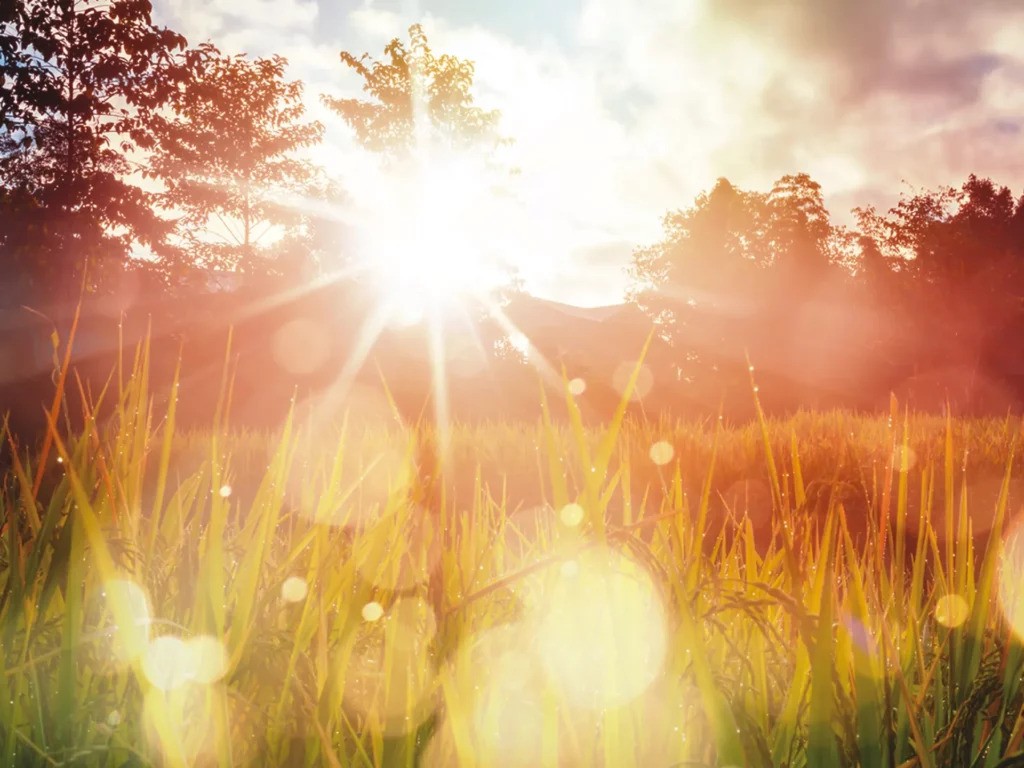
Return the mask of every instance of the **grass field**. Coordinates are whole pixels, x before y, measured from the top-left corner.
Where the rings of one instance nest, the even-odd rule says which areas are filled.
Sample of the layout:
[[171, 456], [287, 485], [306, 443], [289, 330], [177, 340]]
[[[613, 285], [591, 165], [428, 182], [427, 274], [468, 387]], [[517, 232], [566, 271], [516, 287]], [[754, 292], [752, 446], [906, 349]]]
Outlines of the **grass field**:
[[905, 414], [895, 402], [888, 418], [812, 412], [753, 424], [640, 422], [617, 417], [600, 429], [583, 425], [569, 395], [567, 421], [454, 427], [449, 431], [403, 426], [381, 405], [381, 418], [295, 416], [274, 435], [235, 432], [226, 416], [231, 394], [208, 433], [175, 432], [175, 393], [156, 409], [144, 350], [103, 396], [114, 416], [68, 437], [56, 398], [49, 440], [29, 452], [7, 434], [0, 527], [0, 766], [268, 765], [273, 766], [1024, 766], [1024, 537], [1018, 421], [967, 421]]

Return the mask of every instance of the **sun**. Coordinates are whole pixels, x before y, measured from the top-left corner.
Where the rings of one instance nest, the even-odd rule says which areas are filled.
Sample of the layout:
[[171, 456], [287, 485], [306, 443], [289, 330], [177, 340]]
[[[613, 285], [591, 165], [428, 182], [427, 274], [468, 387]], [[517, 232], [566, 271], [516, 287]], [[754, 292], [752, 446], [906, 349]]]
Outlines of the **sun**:
[[373, 187], [366, 190], [357, 224], [357, 258], [391, 320], [413, 322], [430, 315], [441, 315], [464, 309], [470, 304], [484, 301], [509, 278], [507, 215], [503, 215], [501, 194], [492, 171], [479, 159], [469, 155], [435, 153], [412, 164], [412, 170], [382, 172]]

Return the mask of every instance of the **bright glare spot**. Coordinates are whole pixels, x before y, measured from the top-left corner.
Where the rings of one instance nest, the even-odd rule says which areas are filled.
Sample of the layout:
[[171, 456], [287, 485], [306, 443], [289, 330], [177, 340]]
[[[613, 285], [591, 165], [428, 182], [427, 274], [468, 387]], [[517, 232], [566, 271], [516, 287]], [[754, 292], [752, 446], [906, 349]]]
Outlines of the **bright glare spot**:
[[508, 343], [526, 359], [528, 359], [530, 355], [531, 344], [527, 335], [520, 331], [516, 331], [507, 335]]
[[112, 710], [108, 715], [106, 720], [106, 724], [111, 728], [115, 728], [119, 726], [122, 721], [122, 716], [118, 710]]
[[507, 766], [541, 765], [543, 761], [544, 712], [540, 686], [533, 668], [537, 663], [521, 651], [511, 650], [496, 660], [486, 685], [478, 698], [472, 716], [472, 732], [480, 743], [481, 752], [487, 764]]
[[214, 637], [207, 635], [202, 635], [190, 639], [185, 644], [190, 666], [190, 679], [196, 683], [205, 684], [211, 684], [221, 679], [227, 673], [228, 665], [228, 657], [222, 643]]
[[232, 488], [229, 484], [225, 484], [220, 487], [218, 494], [222, 498], [227, 498], [231, 496], [232, 492]]
[[448, 663], [442, 676], [445, 699], [444, 719], [426, 751], [422, 765], [426, 768], [442, 768], [466, 763], [458, 755], [456, 734], [464, 734], [471, 739], [475, 765], [503, 768], [515, 766], [535, 766], [545, 764], [542, 748], [545, 729], [543, 698], [546, 687], [538, 660], [531, 650], [529, 634], [523, 625], [505, 624], [464, 641]]
[[212, 636], [204, 635], [185, 640], [169, 634], [153, 639], [146, 650], [142, 663], [143, 673], [153, 686], [164, 691], [172, 691], [188, 683], [210, 684], [222, 678], [227, 673], [228, 659], [222, 643]]
[[641, 694], [660, 673], [666, 655], [667, 629], [665, 612], [653, 581], [643, 568], [619, 553], [609, 550], [591, 550], [579, 558], [579, 572], [575, 579], [556, 579], [549, 582], [544, 607], [535, 630], [537, 652], [547, 676], [574, 706], [593, 710], [621, 705]]
[[585, 514], [584, 510], [581, 505], [574, 503], [569, 503], [563, 507], [560, 513], [560, 519], [563, 524], [568, 527], [576, 527], [583, 521]]
[[176, 636], [167, 635], [156, 638], [150, 642], [142, 661], [142, 670], [148, 681], [155, 687], [164, 691], [170, 691], [179, 688], [191, 680], [192, 674], [192, 658], [186, 643]]
[[379, 602], [371, 601], [363, 606], [361, 613], [363, 619], [368, 622], [375, 622], [382, 618], [384, 614], [383, 608]]
[[560, 570], [561, 574], [564, 578], [571, 579], [577, 577], [579, 573], [579, 563], [575, 560], [568, 560], [561, 564]]
[[294, 576], [290, 576], [282, 583], [281, 593], [282, 599], [286, 602], [298, 603], [304, 600], [308, 592], [308, 586], [305, 580], [300, 577]]
[[586, 382], [581, 378], [576, 377], [571, 380], [568, 385], [568, 390], [571, 395], [575, 397], [581, 396], [586, 391]]
[[663, 466], [668, 464], [674, 459], [674, 448], [668, 441], [658, 441], [651, 446], [649, 453], [650, 458], [652, 462], [659, 466]]
[[57, 463], [62, 464], [63, 462], [63, 457], [59, 456], [56, 458]]
[[331, 347], [330, 339], [325, 329], [319, 324], [307, 318], [299, 318], [290, 321], [278, 328], [271, 338], [271, 350], [275, 361], [285, 372], [296, 375], [310, 375], [321, 369], [330, 357]]
[[398, 314], [406, 324], [427, 313], [450, 309], [471, 296], [487, 294], [506, 279], [501, 254], [495, 250], [503, 240], [494, 234], [504, 229], [505, 217], [498, 196], [492, 193], [493, 181], [483, 158], [423, 149], [413, 170], [385, 172], [376, 176], [378, 183], [360, 192], [357, 203], [365, 208], [359, 215], [357, 251], [363, 264], [367, 266], [393, 321]]
[[894, 456], [894, 466], [897, 471], [909, 470], [913, 468], [917, 460], [916, 452], [912, 449], [901, 445], [896, 448]]
[[949, 628], [955, 628], [961, 626], [969, 617], [970, 609], [966, 600], [959, 595], [951, 594], [942, 597], [937, 601], [934, 613], [935, 619], [939, 624]]
[[123, 579], [114, 579], [105, 583], [103, 589], [107, 607], [113, 615], [116, 627], [113, 637], [113, 652], [118, 659], [126, 662], [136, 659], [144, 653], [150, 638], [151, 611], [148, 598], [140, 586], [131, 580]]
[[1006, 622], [1019, 638], [1024, 639], [1024, 517], [1020, 517], [1005, 539], [998, 579], [998, 594], [1000, 606]]
[[[626, 361], [617, 366], [613, 374], [612, 383], [615, 389], [621, 396], [625, 396], [628, 389], [630, 380], [637, 368], [637, 361]], [[629, 392], [630, 399], [634, 401], [640, 400], [647, 396], [653, 387], [654, 381], [653, 373], [646, 365], [642, 365], [638, 373], [635, 385]]]

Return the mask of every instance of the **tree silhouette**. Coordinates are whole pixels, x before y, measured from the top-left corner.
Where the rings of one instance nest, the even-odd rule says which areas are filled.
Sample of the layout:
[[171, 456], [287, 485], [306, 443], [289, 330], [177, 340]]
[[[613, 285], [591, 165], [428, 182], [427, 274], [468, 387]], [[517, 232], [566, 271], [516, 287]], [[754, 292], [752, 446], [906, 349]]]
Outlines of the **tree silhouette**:
[[662, 324], [668, 336], [678, 338], [683, 332], [691, 317], [734, 312], [748, 291], [757, 272], [767, 261], [765, 231], [767, 207], [765, 195], [738, 190], [727, 179], [719, 179], [712, 191], [699, 196], [692, 207], [667, 214], [663, 220], [664, 238], [660, 243], [634, 250], [630, 274], [635, 282], [631, 297], [655, 319]]
[[769, 213], [769, 225], [768, 238], [773, 255], [780, 269], [779, 273], [791, 289], [797, 287], [806, 288], [824, 277], [831, 263], [830, 244], [834, 229], [824, 204], [821, 187], [806, 172], [782, 177], [776, 181], [767, 198]]
[[320, 169], [300, 152], [322, 141], [323, 125], [306, 119], [302, 83], [284, 79], [286, 60], [279, 56], [251, 60], [243, 55], [224, 55], [211, 46], [203, 46], [192, 80], [174, 97], [168, 114], [152, 114], [149, 123], [155, 140], [146, 174], [163, 182], [164, 190], [157, 198], [162, 206], [178, 213], [178, 248], [165, 256], [173, 269], [181, 271], [194, 265], [215, 270], [237, 271], [256, 276], [295, 272], [294, 258], [311, 202], [322, 186]]
[[726, 179], [720, 179], [710, 192], [700, 194], [691, 208], [671, 212], [663, 218], [664, 239], [653, 245], [635, 250], [629, 273], [634, 282], [629, 297], [659, 325], [662, 335], [671, 341], [676, 350], [680, 379], [687, 384], [692, 398], [718, 400], [712, 391], [721, 392], [738, 381], [745, 346], [749, 343], [753, 317], [758, 316], [763, 301], [761, 284], [771, 260], [768, 237], [769, 210], [767, 194], [739, 190]]
[[153, 211], [149, 194], [127, 179], [134, 169], [131, 153], [148, 142], [141, 116], [161, 108], [176, 88], [183, 74], [179, 53], [185, 46], [184, 37], [152, 24], [150, 2], [135, 0], [17, 0], [5, 5], [0, 24], [0, 183], [6, 208], [0, 246], [6, 269], [17, 275], [23, 289], [73, 295], [80, 281], [84, 262], [91, 261], [97, 278], [107, 265], [122, 265], [136, 242], [159, 244], [169, 229]]
[[341, 62], [361, 76], [368, 99], [323, 97], [324, 103], [341, 116], [354, 131], [359, 142], [368, 149], [397, 158], [404, 158], [425, 146], [456, 150], [494, 144], [498, 139], [496, 128], [499, 118], [499, 112], [485, 110], [475, 105], [473, 95], [474, 63], [449, 54], [435, 55], [421, 26], [417, 24], [409, 28], [409, 44], [395, 37], [384, 49], [386, 60], [378, 61], [365, 54], [357, 57], [347, 51], [340, 54]]
[[[1018, 334], [1024, 308], [1024, 199], [1016, 200], [1009, 189], [972, 175], [959, 188], [947, 187], [905, 195], [884, 217], [869, 209], [859, 211], [863, 227], [872, 233], [888, 262], [900, 265], [901, 290], [895, 299], [916, 339], [910, 354], [916, 370], [946, 369], [964, 374], [973, 382], [982, 371], [986, 349], [992, 345], [1006, 346], [1006, 329], [1016, 323]], [[949, 391], [950, 397], [970, 398], [971, 393]]]

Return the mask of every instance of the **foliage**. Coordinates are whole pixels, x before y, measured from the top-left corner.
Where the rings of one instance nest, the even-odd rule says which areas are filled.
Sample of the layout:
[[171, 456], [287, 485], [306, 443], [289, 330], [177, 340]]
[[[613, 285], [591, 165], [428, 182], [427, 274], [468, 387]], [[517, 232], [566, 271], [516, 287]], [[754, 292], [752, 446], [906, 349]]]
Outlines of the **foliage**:
[[820, 185], [804, 173], [782, 176], [774, 185], [767, 198], [769, 213], [769, 240], [772, 253], [785, 274], [784, 279], [805, 287], [822, 279], [830, 264], [829, 243], [835, 229], [825, 208]]
[[688, 377], [718, 388], [734, 387], [745, 379], [744, 351], [756, 355], [759, 369], [775, 373], [792, 372], [816, 356], [834, 375], [808, 371], [807, 379], [831, 379], [852, 394], [851, 383], [874, 371], [868, 389], [883, 392], [923, 378], [952, 401], [973, 401], [979, 409], [998, 407], [996, 390], [1019, 391], [1019, 372], [1011, 360], [1019, 354], [1018, 333], [1024, 314], [1024, 204], [990, 180], [970, 176], [960, 189], [943, 188], [906, 195], [885, 215], [870, 207], [855, 209], [856, 231], [831, 224], [819, 185], [804, 173], [782, 177], [768, 194], [741, 192], [723, 179], [690, 208], [666, 215], [662, 241], [633, 251], [631, 300], [644, 309], [673, 343]]
[[749, 311], [736, 305], [750, 304], [758, 294], [770, 295], [773, 290], [784, 290], [786, 302], [796, 293], [824, 278], [832, 261], [838, 260], [836, 239], [842, 235], [830, 222], [819, 185], [805, 173], [780, 177], [769, 193], [740, 191], [723, 177], [710, 192], [700, 194], [692, 207], [667, 214], [663, 219], [664, 238], [660, 243], [635, 249], [630, 274], [634, 281], [633, 298], [653, 316], [666, 324], [668, 333], [677, 337], [694, 307], [700, 307], [701, 313], [722, 314]]
[[449, 54], [436, 55], [430, 47], [425, 32], [417, 23], [409, 28], [409, 44], [395, 37], [385, 48], [386, 61], [376, 61], [367, 54], [357, 57], [347, 51], [340, 54], [341, 61], [363, 79], [363, 89], [369, 96], [369, 100], [324, 96], [324, 103], [338, 113], [355, 132], [360, 143], [368, 149], [398, 157], [408, 156], [424, 145], [456, 151], [497, 141], [495, 130], [500, 114], [475, 106], [473, 92], [474, 63]]
[[132, 152], [147, 142], [140, 115], [159, 109], [173, 93], [182, 75], [178, 53], [185, 47], [184, 37], [153, 24], [148, 0], [18, 0], [6, 6], [0, 23], [0, 185], [11, 208], [5, 210], [0, 245], [6, 264], [36, 291], [57, 286], [73, 291], [80, 283], [84, 261], [123, 263], [135, 241], [158, 246], [167, 232], [166, 224], [153, 212], [150, 196], [126, 178], [133, 169]]
[[323, 126], [306, 120], [302, 83], [284, 80], [286, 60], [279, 56], [251, 60], [244, 55], [226, 56], [211, 46], [203, 46], [190, 80], [171, 102], [169, 112], [153, 114], [148, 121], [154, 142], [146, 174], [163, 182], [164, 190], [157, 198], [164, 208], [182, 214], [177, 222], [179, 241], [173, 257], [180, 269], [185, 262], [205, 268], [259, 274], [294, 275], [299, 271], [282, 256], [282, 237], [294, 255], [312, 199], [320, 186], [319, 169], [300, 153], [322, 141]]
[[1008, 188], [971, 175], [959, 189], [948, 187], [906, 195], [884, 216], [871, 208], [857, 209], [861, 229], [873, 238], [884, 261], [893, 268], [889, 276], [875, 269], [875, 277], [884, 277], [891, 297], [909, 328], [917, 328], [918, 343], [907, 353], [925, 365], [941, 360], [947, 366], [964, 366], [978, 372], [993, 342], [999, 341], [1000, 357], [1017, 353], [1006, 337], [1017, 335], [1008, 329], [1019, 328], [1024, 306], [1024, 197], [1016, 201]]
[[665, 323], [669, 334], [677, 337], [685, 325], [691, 309], [699, 305], [728, 312], [729, 304], [748, 296], [772, 258], [768, 240], [768, 200], [764, 194], [743, 192], [724, 179], [720, 179], [710, 193], [701, 193], [692, 207], [667, 214], [663, 220], [665, 239], [660, 243], [634, 251], [631, 274], [636, 284], [633, 297], [653, 317]]

